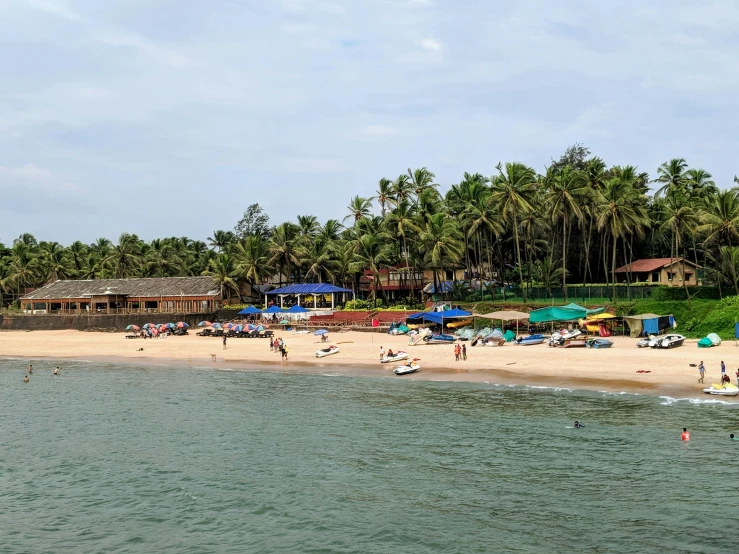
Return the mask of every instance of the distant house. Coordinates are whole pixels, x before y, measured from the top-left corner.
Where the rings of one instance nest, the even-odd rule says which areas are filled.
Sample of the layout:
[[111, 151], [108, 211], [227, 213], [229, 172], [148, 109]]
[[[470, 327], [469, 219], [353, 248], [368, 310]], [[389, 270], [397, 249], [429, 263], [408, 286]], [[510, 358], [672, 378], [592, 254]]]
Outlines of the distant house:
[[110, 279], [80, 280], [57, 280], [21, 297], [21, 307], [26, 313], [61, 314], [166, 313], [209, 313], [221, 308], [221, 292], [211, 276], [185, 277]]
[[[416, 270], [412, 268], [403, 266], [381, 267], [378, 273], [379, 280], [378, 285], [378, 296], [383, 289], [388, 299], [397, 299], [412, 295], [417, 296], [425, 287], [434, 282], [433, 270]], [[375, 276], [372, 271], [366, 269], [360, 279], [359, 290], [367, 295], [372, 290]], [[466, 278], [465, 270], [460, 268], [439, 271], [438, 276], [444, 280], [462, 280]], [[379, 283], [383, 284], [381, 288]]]
[[652, 259], [641, 259], [616, 269], [616, 273], [622, 275], [618, 280], [626, 281], [626, 273], [631, 273], [631, 282], [657, 283], [669, 286], [683, 286], [683, 274], [686, 286], [694, 286], [701, 284], [697, 276], [697, 272], [701, 267], [690, 261], [682, 258], [656, 258]]

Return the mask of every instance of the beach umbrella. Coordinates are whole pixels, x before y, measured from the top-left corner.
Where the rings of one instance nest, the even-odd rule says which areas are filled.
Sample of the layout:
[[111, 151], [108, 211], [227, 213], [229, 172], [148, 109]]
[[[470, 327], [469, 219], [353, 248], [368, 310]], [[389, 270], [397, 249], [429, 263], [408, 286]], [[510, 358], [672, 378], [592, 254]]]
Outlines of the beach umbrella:
[[234, 325], [235, 324], [230, 322], [225, 325], [225, 326], [227, 329], [231, 329]]
[[254, 330], [256, 327], [255, 325], [251, 324], [247, 324], [246, 327], [247, 330], [250, 331]]
[[290, 322], [289, 320], [285, 319], [282, 320], [278, 323], [281, 324], [289, 324]]
[[189, 327], [189, 325], [185, 322], [181, 322], [183, 321], [176, 323], [176, 327], [181, 329]]
[[148, 329], [156, 327], [157, 326], [153, 323], [147, 323], [145, 324], [144, 324], [143, 328]]
[[166, 329], [174, 329], [175, 327], [176, 326], [172, 323], [167, 323], [165, 326]]
[[324, 329], [319, 329], [314, 332], [314, 335], [317, 336], [323, 335], [328, 333], [328, 330]]
[[233, 331], [236, 332], [240, 332], [243, 330], [243, 326], [241, 325], [234, 325], [232, 328]]
[[207, 321], [202, 321], [197, 324], [198, 328], [199, 327], [211, 326], [211, 322]]
[[276, 313], [280, 313], [286, 311], [281, 308], [275, 305], [273, 305], [263, 312], [266, 313], [271, 314]]
[[256, 327], [257, 332], [258, 331], [262, 331], [266, 329], [267, 328], [263, 325], [260, 325]]
[[133, 325], [128, 325], [125, 330], [128, 331], [132, 330], [136, 330], [137, 331], [141, 329], [137, 326], [132, 324]]
[[217, 323], [212, 323], [211, 326], [214, 329], [221, 329], [223, 328], [222, 324], [215, 322]]

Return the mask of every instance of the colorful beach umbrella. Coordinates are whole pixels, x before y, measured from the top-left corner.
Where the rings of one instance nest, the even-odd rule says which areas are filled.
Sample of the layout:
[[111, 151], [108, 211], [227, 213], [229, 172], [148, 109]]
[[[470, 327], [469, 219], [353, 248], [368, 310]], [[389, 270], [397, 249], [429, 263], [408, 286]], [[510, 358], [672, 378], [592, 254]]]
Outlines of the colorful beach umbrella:
[[222, 329], [223, 327], [223, 325], [217, 322], [216, 323], [212, 323], [211, 326], [214, 329]]
[[207, 321], [202, 321], [197, 324], [198, 328], [199, 327], [211, 326], [211, 322]]
[[167, 323], [165, 326], [165, 328], [169, 329], [173, 329], [175, 328], [175, 324], [171, 323]]
[[256, 327], [257, 332], [258, 331], [262, 331], [266, 329], [267, 328], [263, 325], [260, 325]]
[[189, 327], [189, 325], [185, 322], [181, 321], [176, 324], [176, 327], [181, 329]]
[[253, 331], [252, 330], [256, 329], [256, 326], [252, 324], [248, 324], [244, 327], [249, 331]]
[[314, 332], [315, 337], [316, 336], [318, 336], [323, 335], [328, 333], [328, 330], [324, 329], [320, 329]]
[[127, 331], [132, 330], [133, 330], [137, 331], [141, 329], [136, 325], [130, 324], [132, 325], [128, 325], [125, 330]]
[[243, 326], [241, 325], [235, 325], [230, 329], [235, 332], [240, 332], [243, 330]]
[[143, 328], [147, 329], [154, 328], [155, 326], [155, 324], [151, 323], [147, 323], [143, 325]]

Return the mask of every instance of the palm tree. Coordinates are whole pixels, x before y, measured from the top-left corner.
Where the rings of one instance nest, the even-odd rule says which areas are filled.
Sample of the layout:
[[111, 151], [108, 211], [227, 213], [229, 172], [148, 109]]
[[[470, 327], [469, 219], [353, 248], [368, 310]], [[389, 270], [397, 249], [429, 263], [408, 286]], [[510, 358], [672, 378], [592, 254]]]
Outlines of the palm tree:
[[392, 184], [391, 195], [392, 203], [395, 205], [405, 200], [410, 200], [413, 194], [414, 185], [408, 174], [401, 174]]
[[261, 235], [248, 235], [242, 240], [237, 242], [233, 250], [233, 254], [235, 266], [234, 273], [238, 275], [253, 286], [261, 282], [264, 277], [268, 275], [268, 243], [263, 239]]
[[300, 266], [301, 262], [300, 255], [300, 249], [297, 243], [299, 229], [294, 223], [286, 222], [279, 225], [273, 229], [272, 234], [267, 246], [269, 258], [267, 264], [279, 270], [279, 275], [280, 285], [282, 285], [282, 276], [285, 275], [289, 284], [291, 277], [293, 268]]
[[414, 170], [408, 169], [408, 175], [413, 187], [413, 191], [417, 198], [421, 196], [426, 191], [438, 186], [438, 185], [434, 183], [435, 175], [425, 167]]
[[203, 271], [203, 275], [209, 275], [213, 277], [214, 281], [218, 286], [222, 296], [225, 294], [227, 302], [230, 300], [232, 292], [239, 293], [239, 286], [237, 281], [234, 277], [236, 272], [234, 258], [226, 253], [222, 253], [211, 259], [206, 270]]
[[182, 262], [175, 248], [169, 241], [159, 239], [152, 240], [143, 256], [143, 266], [150, 272], [152, 276], [161, 277], [181, 274]]
[[382, 217], [385, 217], [386, 213], [386, 208], [391, 201], [393, 193], [393, 182], [385, 178], [381, 178], [378, 184], [378, 189], [376, 192], [377, 196], [375, 197], [380, 205]]
[[686, 183], [685, 172], [688, 168], [688, 164], [684, 158], [676, 158], [662, 164], [658, 169], [658, 176], [655, 182], [662, 185], [655, 193], [656, 197], [673, 193], [685, 191]]
[[[386, 220], [387, 227], [400, 239], [400, 255], [402, 271], [410, 271], [408, 260], [409, 255], [407, 243], [407, 239], [409, 234], [420, 230], [417, 224], [415, 207], [407, 200], [403, 200], [398, 202], [396, 206], [392, 211], [388, 213]], [[399, 288], [403, 288], [402, 280]]]
[[380, 269], [387, 266], [391, 255], [391, 246], [389, 242], [389, 236], [383, 233], [375, 234], [363, 234], [354, 240], [352, 246], [356, 261], [362, 267], [366, 268], [372, 273], [373, 279], [372, 289], [374, 305], [376, 306], [378, 284], [383, 294], [384, 299], [384, 291], [381, 280], [380, 273]]
[[215, 230], [212, 235], [212, 237], [208, 237], [208, 241], [212, 247], [217, 249], [219, 253], [221, 253], [228, 249], [236, 240], [235, 234], [231, 231], [219, 230]]
[[712, 195], [718, 193], [718, 189], [710, 173], [702, 169], [688, 169], [684, 176], [690, 198], [699, 199], [705, 201]]
[[548, 201], [551, 211], [553, 224], [562, 219], [562, 269], [561, 273], [564, 301], [567, 302], [567, 291], [566, 284], [568, 231], [573, 220], [580, 222], [584, 219], [584, 212], [582, 208], [589, 193], [587, 175], [569, 166], [564, 166], [546, 177], [549, 187]]
[[605, 186], [601, 192], [596, 220], [598, 230], [607, 232], [612, 241], [612, 265], [611, 269], [612, 277], [613, 299], [616, 300], [616, 280], [615, 276], [616, 264], [617, 242], [619, 238], [624, 241], [627, 236], [632, 235], [643, 236], [644, 228], [648, 221], [647, 215], [642, 196], [634, 186], [633, 181], [618, 177], [613, 177], [606, 182]]
[[[680, 258], [680, 248], [682, 244], [682, 239], [685, 234], [692, 234], [693, 230], [698, 226], [699, 220], [698, 216], [690, 203], [685, 200], [682, 196], [673, 195], [667, 199], [667, 218], [663, 225], [665, 229], [668, 229], [672, 232], [674, 244], [674, 251], [671, 247], [671, 260], [673, 257], [673, 251], [676, 258]], [[684, 272], [684, 264], [679, 264], [681, 271], [681, 276], [690, 308], [692, 309], [692, 301], [688, 290]]]
[[[434, 284], [441, 280], [437, 278], [437, 270], [441, 270], [445, 281], [445, 266], [449, 265], [453, 267], [461, 260], [463, 247], [462, 235], [455, 221], [440, 213], [432, 215], [420, 235], [419, 239], [425, 250], [426, 259], [434, 266]], [[435, 287], [436, 292], [439, 289]]]
[[351, 200], [347, 210], [350, 212], [348, 216], [344, 218], [344, 221], [353, 218], [355, 223], [369, 216], [372, 204], [371, 199], [358, 196], [354, 196]]
[[119, 239], [119, 243], [113, 247], [107, 257], [103, 259], [103, 264], [108, 267], [115, 278], [125, 278], [134, 276], [136, 272], [141, 266], [142, 259], [141, 250], [141, 244], [137, 236], [126, 233], [122, 233]]
[[499, 173], [491, 178], [492, 190], [490, 201], [493, 205], [498, 205], [502, 216], [505, 221], [512, 219], [516, 251], [516, 257], [524, 303], [528, 301], [524, 283], [520, 252], [519, 231], [519, 215], [531, 209], [530, 200], [533, 193], [536, 176], [534, 170], [520, 163], [505, 163], [505, 170], [500, 162], [496, 167]]

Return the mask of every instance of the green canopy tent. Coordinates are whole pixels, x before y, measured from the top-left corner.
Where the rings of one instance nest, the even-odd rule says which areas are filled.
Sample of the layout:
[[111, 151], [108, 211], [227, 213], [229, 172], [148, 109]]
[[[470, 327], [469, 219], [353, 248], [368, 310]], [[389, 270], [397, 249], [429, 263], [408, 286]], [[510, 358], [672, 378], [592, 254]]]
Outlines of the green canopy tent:
[[572, 321], [585, 318], [590, 315], [603, 312], [605, 308], [588, 309], [573, 303], [563, 306], [553, 306], [532, 311], [529, 315], [529, 321], [532, 323], [541, 323], [563, 321]]

